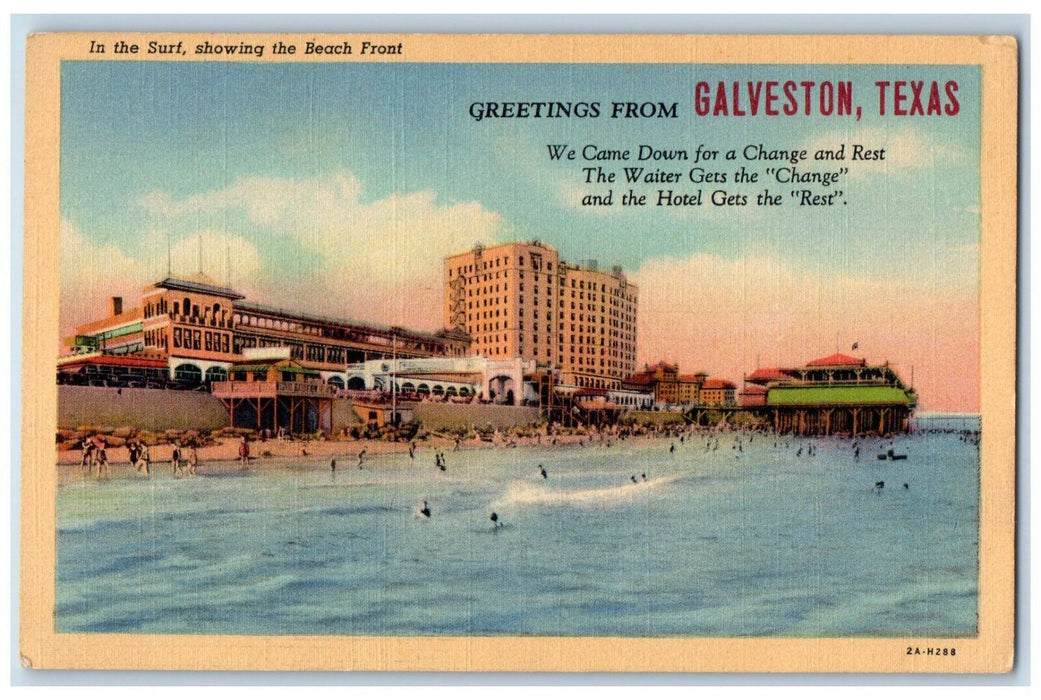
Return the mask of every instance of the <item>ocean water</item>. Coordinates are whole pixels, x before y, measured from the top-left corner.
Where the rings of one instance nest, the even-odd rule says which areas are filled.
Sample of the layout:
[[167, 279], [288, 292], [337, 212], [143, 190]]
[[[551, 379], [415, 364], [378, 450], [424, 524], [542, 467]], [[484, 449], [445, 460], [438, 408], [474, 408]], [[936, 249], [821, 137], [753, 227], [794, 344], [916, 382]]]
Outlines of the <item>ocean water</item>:
[[[57, 496], [56, 630], [60, 632], [393, 635], [740, 636], [974, 636], [978, 620], [979, 449], [956, 433], [917, 434], [890, 441], [862, 440], [859, 462], [848, 440], [722, 434], [685, 439], [637, 438], [612, 444], [446, 451], [447, 472], [435, 468], [433, 450], [421, 447], [413, 465], [406, 454], [368, 457], [363, 471], [345, 456], [333, 474], [327, 459], [269, 460], [244, 472], [231, 465], [201, 464], [196, 478], [172, 478], [168, 465], [156, 465], [150, 479], [122, 472], [102, 481], [64, 472]], [[891, 445], [906, 461], [876, 460]], [[432, 514], [428, 519], [418, 512], [426, 499]], [[496, 529], [489, 516], [494, 511], [504, 525]]]

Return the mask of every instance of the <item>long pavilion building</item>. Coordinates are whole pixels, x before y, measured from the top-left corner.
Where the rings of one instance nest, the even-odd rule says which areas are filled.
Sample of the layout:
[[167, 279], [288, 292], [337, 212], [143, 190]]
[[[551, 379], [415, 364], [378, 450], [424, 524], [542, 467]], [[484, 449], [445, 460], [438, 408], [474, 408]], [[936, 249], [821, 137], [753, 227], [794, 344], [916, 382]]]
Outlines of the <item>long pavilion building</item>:
[[246, 301], [241, 294], [202, 275], [185, 278], [168, 278], [144, 288], [140, 305], [125, 309], [121, 297], [113, 297], [106, 317], [77, 327], [74, 335], [64, 340], [65, 352], [58, 362], [58, 383], [135, 387], [188, 388], [228, 380], [234, 366], [245, 361], [245, 354], [252, 349], [286, 348], [289, 358], [321, 380], [341, 389], [347, 385], [347, 365], [383, 358], [466, 357], [470, 350], [470, 336], [458, 330], [422, 331], [289, 310]]
[[866, 360], [839, 353], [811, 361], [802, 367], [771, 367], [759, 368], [745, 378], [745, 386], [738, 398], [742, 407], [768, 417], [776, 432], [800, 435], [850, 435], [899, 433], [908, 431], [910, 417], [916, 407], [917, 397], [912, 387], [905, 383], [890, 364], [869, 365]]

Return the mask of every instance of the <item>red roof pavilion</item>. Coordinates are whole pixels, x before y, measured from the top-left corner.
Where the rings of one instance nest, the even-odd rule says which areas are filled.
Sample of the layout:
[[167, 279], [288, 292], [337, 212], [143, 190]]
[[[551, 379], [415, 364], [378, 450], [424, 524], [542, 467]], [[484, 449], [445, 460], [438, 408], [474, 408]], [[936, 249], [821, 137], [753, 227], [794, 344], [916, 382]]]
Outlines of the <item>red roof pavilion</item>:
[[866, 366], [866, 361], [862, 358], [858, 358], [840, 353], [836, 353], [826, 357], [820, 358], [807, 363], [807, 367], [840, 366]]

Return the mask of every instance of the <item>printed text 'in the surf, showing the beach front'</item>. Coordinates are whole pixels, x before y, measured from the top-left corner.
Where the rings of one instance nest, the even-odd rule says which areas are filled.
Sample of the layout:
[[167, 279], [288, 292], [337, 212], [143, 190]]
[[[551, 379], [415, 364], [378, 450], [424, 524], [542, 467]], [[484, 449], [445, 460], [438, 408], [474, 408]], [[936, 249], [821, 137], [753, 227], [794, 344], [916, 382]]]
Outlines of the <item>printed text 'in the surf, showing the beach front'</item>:
[[195, 43], [162, 40], [128, 41], [123, 39], [107, 42], [90, 39], [88, 52], [93, 56], [106, 55], [125, 58], [132, 56], [136, 58], [150, 56], [161, 58], [193, 57], [202, 59], [225, 58], [243, 58], [260, 59], [266, 56], [293, 58], [300, 56], [327, 56], [333, 58], [402, 56], [405, 52], [405, 42], [384, 43], [366, 40], [353, 41], [343, 40], [329, 42], [316, 40], [288, 41], [277, 40], [269, 43], [242, 41], [215, 41], [205, 40]]

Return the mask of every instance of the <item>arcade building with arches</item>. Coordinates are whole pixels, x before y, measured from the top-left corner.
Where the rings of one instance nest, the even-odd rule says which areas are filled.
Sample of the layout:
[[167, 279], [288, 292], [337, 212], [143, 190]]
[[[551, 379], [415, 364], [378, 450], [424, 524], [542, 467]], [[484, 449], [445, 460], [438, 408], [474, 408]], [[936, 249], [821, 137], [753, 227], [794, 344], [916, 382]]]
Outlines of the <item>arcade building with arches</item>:
[[247, 351], [268, 348], [286, 348], [287, 357], [306, 369], [310, 376], [338, 389], [347, 388], [347, 365], [382, 358], [465, 357], [470, 351], [470, 338], [461, 331], [445, 330], [432, 333], [293, 311], [246, 301], [243, 295], [200, 274], [184, 278], [170, 277], [144, 288], [140, 305], [125, 309], [121, 297], [112, 297], [106, 317], [77, 327], [73, 336], [63, 339], [64, 351], [57, 364], [58, 384], [175, 389], [201, 389], [228, 380], [236, 365], [244, 362]]

